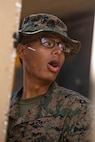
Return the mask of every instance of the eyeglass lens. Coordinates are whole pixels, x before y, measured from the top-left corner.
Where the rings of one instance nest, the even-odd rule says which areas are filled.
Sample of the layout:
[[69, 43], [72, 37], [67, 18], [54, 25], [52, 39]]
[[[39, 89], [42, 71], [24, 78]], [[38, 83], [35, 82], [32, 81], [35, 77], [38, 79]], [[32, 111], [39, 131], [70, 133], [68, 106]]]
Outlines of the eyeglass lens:
[[52, 39], [48, 37], [43, 37], [39, 40], [41, 40], [41, 44], [45, 47], [49, 48], [53, 48], [55, 45], [56, 44], [57, 44], [61, 51], [68, 53], [72, 51], [71, 50], [70, 47], [67, 47], [64, 42], [57, 42]]

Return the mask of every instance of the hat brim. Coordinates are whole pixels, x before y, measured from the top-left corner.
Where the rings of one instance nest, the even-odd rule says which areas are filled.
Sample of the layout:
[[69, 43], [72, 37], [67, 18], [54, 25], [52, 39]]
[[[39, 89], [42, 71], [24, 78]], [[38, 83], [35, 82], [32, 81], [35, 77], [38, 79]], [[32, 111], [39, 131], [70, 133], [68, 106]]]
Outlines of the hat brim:
[[19, 34], [20, 33], [24, 35], [32, 35], [37, 34], [43, 32], [48, 32], [53, 34], [65, 40], [65, 41], [68, 45], [70, 49], [71, 47], [71, 52], [70, 53], [66, 53], [66, 57], [69, 57], [75, 55], [79, 52], [81, 46], [81, 42], [70, 38], [66, 35], [65, 36], [65, 31], [64, 33], [60, 33], [59, 31], [54, 30], [54, 31], [50, 29], [47, 30], [46, 28], [46, 30], [44, 29], [45, 30], [41, 29], [40, 30], [34, 31], [25, 31], [19, 30]]

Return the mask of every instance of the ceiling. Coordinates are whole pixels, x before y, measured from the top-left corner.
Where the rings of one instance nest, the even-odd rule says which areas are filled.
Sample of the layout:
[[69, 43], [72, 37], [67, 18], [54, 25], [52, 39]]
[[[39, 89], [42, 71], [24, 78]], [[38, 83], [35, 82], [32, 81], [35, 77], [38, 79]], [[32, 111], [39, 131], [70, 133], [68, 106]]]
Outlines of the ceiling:
[[50, 13], [55, 15], [61, 18], [62, 17], [66, 18], [67, 17], [73, 16], [79, 14], [85, 13], [90, 11], [94, 11], [95, 9], [95, 0], [22, 0], [22, 5], [21, 20], [26, 16], [34, 13]]

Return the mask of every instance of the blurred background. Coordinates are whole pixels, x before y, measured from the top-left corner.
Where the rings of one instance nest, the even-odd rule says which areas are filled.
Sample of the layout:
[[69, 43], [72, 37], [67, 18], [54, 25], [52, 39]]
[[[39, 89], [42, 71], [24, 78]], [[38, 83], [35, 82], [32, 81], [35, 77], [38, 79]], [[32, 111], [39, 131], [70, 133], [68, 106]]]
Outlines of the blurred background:
[[[71, 38], [82, 41], [81, 42], [81, 49], [79, 53], [75, 56], [68, 59], [66, 59], [65, 63], [63, 66], [57, 79], [58, 84], [65, 87], [79, 92], [85, 96], [89, 97], [90, 99], [90, 66], [91, 60], [92, 40], [93, 30], [94, 18], [95, 4], [95, 0], [48, 0], [22, 0], [22, 6], [20, 22], [21, 23], [24, 17], [35, 13], [48, 13], [53, 14], [57, 16], [62, 19], [67, 26], [68, 28], [68, 34]], [[22, 67], [19, 61], [18, 57], [16, 58], [15, 69], [15, 74], [13, 87], [13, 91], [15, 91], [19, 89], [21, 87], [22, 83], [22, 75], [23, 77], [22, 71]]]

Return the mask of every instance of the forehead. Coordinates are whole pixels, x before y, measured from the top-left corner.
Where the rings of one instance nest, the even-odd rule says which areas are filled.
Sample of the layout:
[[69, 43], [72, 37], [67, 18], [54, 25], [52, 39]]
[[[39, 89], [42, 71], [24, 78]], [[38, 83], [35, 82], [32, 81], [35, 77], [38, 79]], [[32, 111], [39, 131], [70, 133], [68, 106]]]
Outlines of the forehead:
[[62, 37], [59, 37], [58, 34], [56, 34], [52, 32], [42, 32], [41, 34], [40, 32], [40, 37], [45, 36], [46, 37], [50, 37], [56, 39], [62, 40]]
[[62, 41], [63, 39], [56, 34], [51, 32], [39, 32], [39, 33], [31, 35], [24, 35], [23, 38], [28, 41], [35, 40], [36, 38], [43, 37], [50, 37], [55, 39], [60, 40]]

